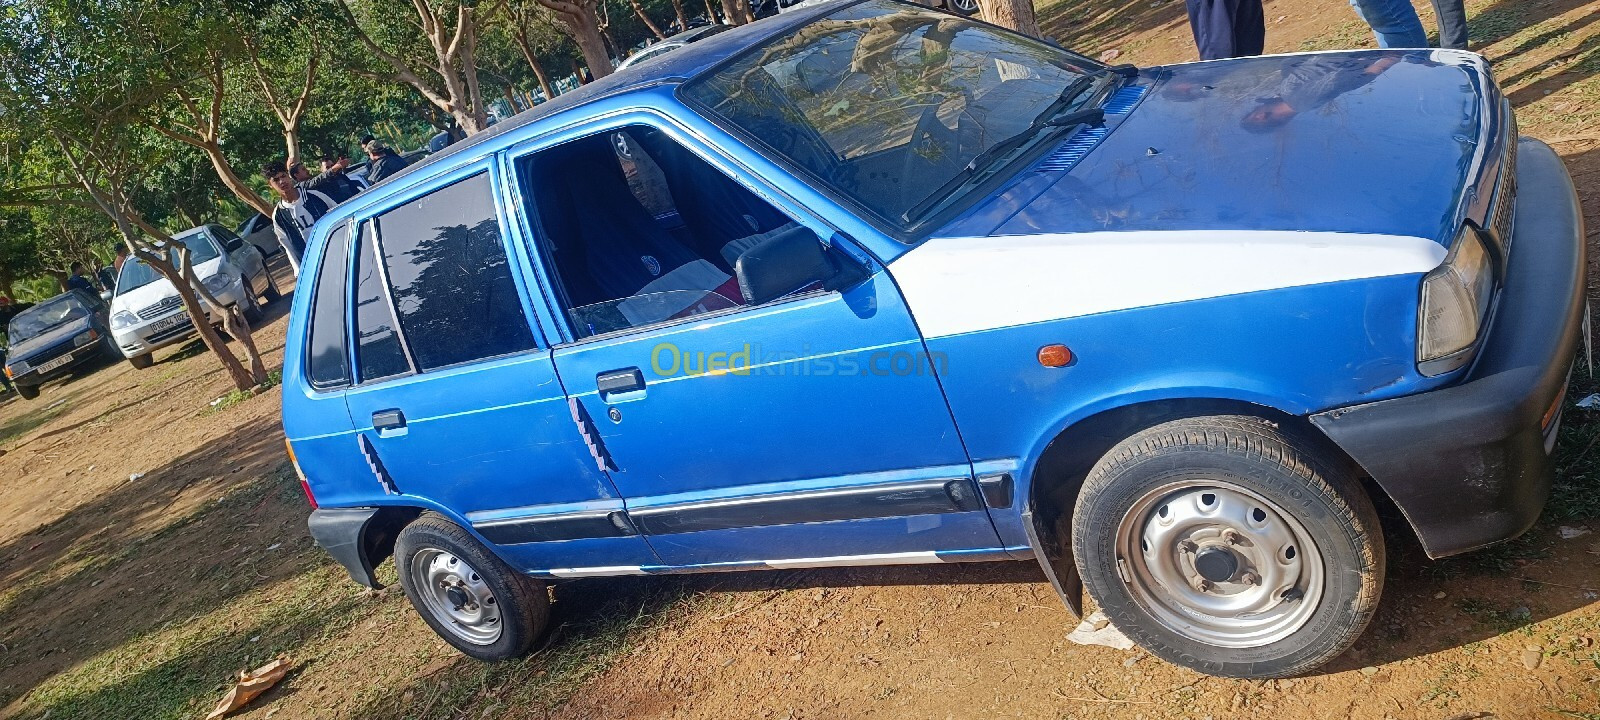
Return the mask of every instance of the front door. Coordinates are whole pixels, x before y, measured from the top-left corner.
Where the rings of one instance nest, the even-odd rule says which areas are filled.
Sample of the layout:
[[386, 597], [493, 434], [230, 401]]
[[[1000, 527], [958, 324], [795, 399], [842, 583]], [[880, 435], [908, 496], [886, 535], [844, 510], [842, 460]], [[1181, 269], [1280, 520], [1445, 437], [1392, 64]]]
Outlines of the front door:
[[529, 319], [523, 258], [508, 250], [488, 162], [449, 174], [359, 221], [352, 253], [355, 384], [346, 395], [358, 442], [375, 479], [390, 493], [412, 496], [457, 513], [508, 562], [519, 569], [566, 576], [573, 567], [606, 567], [617, 573], [657, 562], [646, 543], [621, 520], [623, 501], [592, 458], [572, 420], [548, 351]]
[[[970, 465], [916, 327], [892, 281], [880, 265], [857, 269], [856, 280], [843, 288], [803, 287], [776, 299], [750, 302], [733, 277], [742, 254], [774, 236], [796, 232], [820, 244], [815, 233], [719, 172], [658, 127], [635, 124], [518, 157], [513, 164], [571, 340], [554, 349], [555, 365], [598, 454], [627, 502], [629, 518], [667, 565], [783, 566], [931, 562], [951, 554], [993, 550], [1000, 544], [972, 481]], [[855, 261], [830, 247], [840, 267]]]

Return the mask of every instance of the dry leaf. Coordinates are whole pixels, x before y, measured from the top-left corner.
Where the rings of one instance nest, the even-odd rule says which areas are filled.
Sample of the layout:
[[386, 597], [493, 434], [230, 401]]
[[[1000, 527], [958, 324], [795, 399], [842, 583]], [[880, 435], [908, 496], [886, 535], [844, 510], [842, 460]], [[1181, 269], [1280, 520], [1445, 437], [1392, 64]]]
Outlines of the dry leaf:
[[277, 683], [283, 678], [290, 666], [288, 656], [281, 656], [266, 664], [251, 671], [241, 671], [236, 683], [207, 716], [205, 720], [214, 720], [242, 707]]

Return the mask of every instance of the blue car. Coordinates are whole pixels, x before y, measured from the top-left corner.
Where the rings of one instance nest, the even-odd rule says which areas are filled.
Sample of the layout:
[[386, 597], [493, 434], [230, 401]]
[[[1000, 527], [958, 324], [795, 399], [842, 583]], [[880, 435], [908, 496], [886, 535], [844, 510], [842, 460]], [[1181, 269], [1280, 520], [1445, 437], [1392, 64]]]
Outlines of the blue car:
[[402, 589], [431, 628], [470, 657], [497, 661], [527, 652], [548, 622], [546, 583], [569, 578], [785, 568], [1013, 560], [1036, 563], [1075, 615], [1087, 593], [1119, 629], [1159, 657], [1218, 676], [1271, 677], [1305, 673], [1341, 653], [1362, 633], [1380, 599], [1386, 558], [1376, 505], [1393, 505], [1432, 558], [1462, 553], [1523, 533], [1545, 503], [1562, 400], [1585, 315], [1583, 231], [1571, 180], [1550, 147], [1518, 135], [1510, 107], [1481, 56], [1457, 51], [1406, 50], [1300, 54], [1146, 68], [1112, 66], [967, 18], [892, 0], [837, 0], [730, 30], [564, 95], [456, 144], [330, 212], [313, 232], [285, 349], [283, 422], [311, 504], [310, 532], [363, 585], [379, 587], [373, 568], [393, 555]]

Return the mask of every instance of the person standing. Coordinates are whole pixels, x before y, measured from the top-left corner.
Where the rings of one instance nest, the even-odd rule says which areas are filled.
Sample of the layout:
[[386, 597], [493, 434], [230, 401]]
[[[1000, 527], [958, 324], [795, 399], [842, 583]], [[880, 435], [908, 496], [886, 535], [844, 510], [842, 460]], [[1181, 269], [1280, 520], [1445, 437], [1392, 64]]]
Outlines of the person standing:
[[300, 263], [305, 247], [305, 232], [311, 228], [317, 220], [338, 204], [321, 191], [299, 188], [282, 161], [275, 161], [263, 167], [263, 172], [269, 184], [280, 199], [273, 213], [273, 220], [276, 237], [282, 246], [296, 276], [300, 274]]
[[409, 164], [380, 140], [373, 139], [365, 145], [369, 159], [366, 175], [369, 184], [375, 184], [405, 168]]
[[93, 283], [89, 278], [85, 276], [85, 265], [81, 262], [73, 262], [70, 267], [71, 274], [67, 281], [68, 290], [77, 289], [81, 289], [97, 295], [98, 291], [95, 288]]
[[337, 162], [324, 166], [323, 172], [313, 178], [302, 162], [297, 162], [289, 167], [289, 171], [297, 186], [304, 190], [308, 189], [318, 191], [328, 196], [337, 203], [343, 203], [360, 191], [345, 175], [343, 171], [347, 164]]
[[1439, 31], [1440, 47], [1445, 48], [1464, 50], [1468, 49], [1468, 28], [1464, 0], [1432, 0]]
[[1259, 55], [1263, 53], [1265, 32], [1262, 0], [1186, 0], [1187, 11], [1194, 39], [1202, 60], [1210, 60]]

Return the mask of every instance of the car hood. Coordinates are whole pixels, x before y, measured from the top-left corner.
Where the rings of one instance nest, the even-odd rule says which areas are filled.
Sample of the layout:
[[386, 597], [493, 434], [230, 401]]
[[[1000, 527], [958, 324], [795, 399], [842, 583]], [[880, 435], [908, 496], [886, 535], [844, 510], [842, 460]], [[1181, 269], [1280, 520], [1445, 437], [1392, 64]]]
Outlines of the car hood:
[[[139, 310], [146, 308], [170, 297], [176, 297], [178, 293], [173, 284], [163, 277], [150, 283], [117, 295], [111, 301], [110, 310], [112, 314], [122, 311], [128, 311], [137, 314]], [[196, 277], [204, 279], [218, 272], [222, 263], [222, 257], [217, 257], [195, 266]]]
[[12, 346], [7, 351], [7, 364], [13, 364], [20, 361], [30, 361], [31, 357], [54, 347], [63, 342], [70, 342], [72, 337], [91, 328], [90, 319], [86, 317], [71, 321], [50, 329], [44, 333]]
[[1449, 244], [1489, 178], [1505, 142], [1500, 126], [1510, 118], [1480, 56], [1467, 52], [1415, 50], [1293, 54], [1172, 66], [1142, 70], [1133, 110], [1110, 118], [1097, 143], [1081, 134], [939, 231], [934, 238], [1123, 231], [1310, 231], [1414, 237]]

